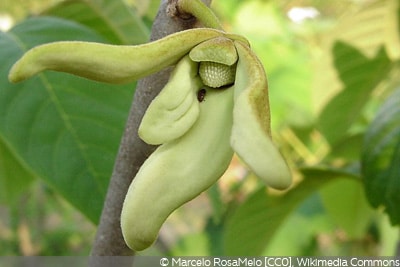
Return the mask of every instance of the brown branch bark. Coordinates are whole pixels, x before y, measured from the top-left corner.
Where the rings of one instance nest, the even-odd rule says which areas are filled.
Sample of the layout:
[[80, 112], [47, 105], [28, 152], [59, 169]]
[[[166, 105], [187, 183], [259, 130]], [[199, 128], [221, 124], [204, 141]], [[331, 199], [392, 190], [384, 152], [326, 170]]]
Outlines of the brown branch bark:
[[[137, 133], [138, 127], [145, 112], [148, 106], [152, 100], [164, 86], [168, 80], [171, 68], [169, 68], [153, 75], [146, 77], [138, 82], [136, 90], [118, 153], [116, 159], [98, 228], [97, 233], [92, 249], [90, 266], [101, 266], [102, 259], [97, 259], [92, 256], [122, 256], [133, 255], [134, 252], [127, 247], [122, 236], [120, 225], [120, 215], [123, 202], [129, 186], [140, 167], [150, 154], [154, 151], [155, 147], [145, 143], [138, 137]], [[196, 19], [186, 14], [178, 14], [176, 7], [176, 0], [162, 0], [159, 10], [152, 29], [151, 40], [159, 39], [175, 32], [197, 27]], [[206, 4], [210, 4], [211, 0], [203, 0]]]

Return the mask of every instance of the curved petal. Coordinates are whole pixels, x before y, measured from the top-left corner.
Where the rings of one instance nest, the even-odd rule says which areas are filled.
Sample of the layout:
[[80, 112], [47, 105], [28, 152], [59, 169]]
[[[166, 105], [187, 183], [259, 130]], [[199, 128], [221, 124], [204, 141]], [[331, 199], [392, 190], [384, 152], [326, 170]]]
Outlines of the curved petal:
[[198, 63], [191, 61], [187, 55], [177, 64], [168, 82], [158, 95], [153, 100], [146, 111], [139, 128], [138, 133], [142, 140], [149, 144], [157, 145], [171, 141], [183, 135], [194, 123], [198, 117], [199, 113], [199, 103], [197, 99], [197, 91], [201, 88], [202, 84], [197, 74]]
[[265, 72], [261, 63], [247, 45], [237, 41], [235, 43], [239, 57], [234, 88], [235, 92], [234, 100], [233, 125], [231, 139], [231, 144], [234, 150], [239, 156], [252, 170], [258, 176], [266, 182], [270, 186], [279, 189], [284, 189], [290, 186], [291, 182], [291, 174], [285, 161], [278, 150], [274, 145], [271, 138], [270, 129], [270, 116], [268, 94], [268, 87]]
[[44, 70], [52, 70], [66, 72], [97, 81], [113, 83], [121, 83], [136, 80], [174, 64], [183, 56], [189, 52], [193, 46], [209, 39], [224, 35], [222, 31], [210, 29], [192, 29], [169, 35], [162, 39], [142, 45], [132, 46], [123, 46], [95, 43], [74, 41], [58, 42], [42, 45], [34, 48], [25, 53], [21, 59], [14, 64], [9, 74], [9, 80], [13, 82], [18, 82], [26, 79]]
[[183, 204], [197, 196], [217, 181], [227, 168], [231, 160], [233, 153], [229, 143], [232, 121], [233, 89], [219, 90], [207, 89], [204, 99], [200, 104], [200, 116], [194, 125], [186, 134], [172, 142], [161, 145], [143, 164], [128, 190], [121, 215], [121, 228], [127, 245], [134, 250], [143, 250], [152, 244], [157, 237], [160, 227], [171, 213]]
[[203, 42], [196, 46], [190, 51], [189, 55], [192, 60], [197, 62], [206, 61], [214, 62], [219, 63], [230, 66], [236, 63], [238, 58], [236, 50], [234, 44], [232, 40], [225, 37], [218, 37]]

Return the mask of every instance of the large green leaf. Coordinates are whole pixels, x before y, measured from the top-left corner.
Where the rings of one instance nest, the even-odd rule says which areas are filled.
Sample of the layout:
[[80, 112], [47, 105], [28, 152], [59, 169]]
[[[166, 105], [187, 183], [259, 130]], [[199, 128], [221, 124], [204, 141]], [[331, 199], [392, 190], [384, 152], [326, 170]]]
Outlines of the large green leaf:
[[[7, 161], [18, 159], [19, 164], [45, 181], [94, 222], [99, 218], [118, 146], [132, 97], [133, 85], [112, 86], [91, 81], [62, 73], [46, 72], [19, 84], [10, 84], [7, 79], [8, 72], [14, 62], [28, 49], [39, 44], [62, 40], [79, 40], [105, 42], [103, 38], [91, 30], [81, 25], [65, 20], [46, 17], [40, 17], [27, 20], [6, 33], [0, 33], [0, 57], [2, 61], [0, 69], [0, 143], [7, 144], [8, 154], [2, 153], [1, 157], [8, 157]], [[8, 172], [8, 180], [18, 179], [19, 172]]]
[[399, 51], [400, 46], [399, 31], [399, 19], [400, 11], [399, 0], [381, 0], [377, 1], [372, 1], [363, 5], [359, 5], [359, 9], [353, 9], [349, 8], [347, 12], [343, 16], [337, 26], [333, 31], [328, 33], [332, 39], [348, 43], [360, 50], [363, 53], [372, 56], [383, 46], [389, 54], [391, 59], [399, 59], [400, 54]]
[[295, 256], [301, 256], [308, 255], [316, 256], [315, 250], [318, 245], [314, 238], [321, 233], [328, 233], [332, 231], [333, 224], [325, 212], [320, 195], [316, 192], [302, 202], [296, 210], [290, 214], [282, 225], [274, 234], [274, 235], [263, 252], [263, 255], [276, 256], [288, 255]]
[[320, 115], [318, 127], [329, 143], [334, 144], [339, 141], [348, 134], [349, 128], [359, 119], [365, 105], [370, 98], [372, 92], [381, 81], [387, 77], [392, 65], [384, 50], [380, 50], [374, 58], [370, 59], [363, 55], [356, 49], [347, 44], [338, 41], [333, 48], [333, 52], [335, 59], [335, 65], [341, 79], [344, 84], [344, 89], [339, 93], [325, 106]]
[[31, 171], [18, 156], [16, 153], [13, 152], [5, 142], [0, 133], [0, 203], [8, 204], [12, 204], [23, 191], [27, 189], [31, 182], [34, 180], [35, 176]]
[[[399, 19], [400, 12], [398, 0], [382, 0], [378, 1], [369, 1], [367, 3], [350, 7], [343, 14], [338, 22], [332, 30], [326, 30], [322, 33], [318, 48], [313, 50], [315, 72], [313, 86], [314, 102], [316, 110], [320, 112], [333, 96], [344, 89], [346, 85], [343, 84], [334, 65], [335, 55], [332, 54], [333, 48], [337, 41], [350, 45], [357, 50], [364, 56], [371, 59], [384, 47], [391, 60], [397, 60], [400, 56]], [[346, 62], [351, 63], [352, 58], [348, 58]], [[358, 75], [363, 74], [353, 71], [354, 75]], [[349, 75], [352, 71], [351, 68], [348, 69]]]
[[337, 225], [346, 231], [347, 235], [353, 238], [361, 238], [365, 235], [367, 228], [370, 224], [373, 211], [368, 203], [364, 193], [361, 181], [348, 179], [341, 179], [336, 181], [335, 181], [321, 189], [321, 195], [325, 208], [330, 216]]
[[400, 225], [400, 211], [399, 207], [400, 199], [400, 89], [397, 89], [388, 99], [380, 109], [376, 117], [367, 130], [364, 141], [362, 156], [362, 170], [367, 197], [373, 207], [384, 206], [390, 218], [392, 224]]
[[50, 15], [68, 19], [81, 23], [96, 31], [108, 39], [113, 43], [118, 44], [138, 44], [146, 42], [148, 40], [150, 31], [149, 30], [135, 10], [130, 8], [121, 0], [66, 0], [68, 1], [63, 1], [43, 13], [46, 15]]
[[297, 186], [282, 196], [273, 196], [268, 194], [265, 188], [260, 189], [254, 193], [240, 206], [237, 209], [232, 216], [227, 222], [224, 237], [224, 246], [226, 255], [260, 255], [263, 250], [268, 244], [275, 233], [292, 211], [309, 196], [322, 186], [328, 182], [338, 178], [353, 178], [355, 175], [341, 170], [330, 169], [322, 168], [313, 168], [303, 169], [304, 180]]
[[349, 135], [344, 138], [339, 141], [341, 142], [336, 143], [334, 147], [332, 147], [330, 153], [326, 155], [326, 159], [331, 160], [337, 159], [341, 159], [345, 161], [346, 162], [358, 162], [360, 158], [361, 150], [363, 139], [363, 134], [361, 133], [357, 133], [353, 135]]

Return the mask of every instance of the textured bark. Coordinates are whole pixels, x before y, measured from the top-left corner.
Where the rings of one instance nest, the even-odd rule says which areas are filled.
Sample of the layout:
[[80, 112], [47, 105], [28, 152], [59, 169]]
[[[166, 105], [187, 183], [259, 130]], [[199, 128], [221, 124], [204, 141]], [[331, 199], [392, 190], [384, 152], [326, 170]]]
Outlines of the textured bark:
[[[136, 90], [120, 146], [115, 163], [99, 224], [96, 236], [91, 253], [91, 259], [90, 266], [102, 266], [102, 258], [97, 256], [126, 256], [135, 254], [126, 245], [122, 236], [120, 225], [120, 216], [123, 202], [129, 186], [140, 167], [147, 158], [156, 148], [145, 143], [138, 137], [137, 131], [142, 118], [148, 106], [152, 100], [164, 86], [168, 80], [172, 67], [138, 81]], [[179, 14], [176, 8], [176, 0], [163, 0], [152, 28], [151, 40], [156, 40], [178, 31], [198, 27], [196, 19], [187, 14]], [[210, 4], [211, 0], [203, 0], [206, 4]]]

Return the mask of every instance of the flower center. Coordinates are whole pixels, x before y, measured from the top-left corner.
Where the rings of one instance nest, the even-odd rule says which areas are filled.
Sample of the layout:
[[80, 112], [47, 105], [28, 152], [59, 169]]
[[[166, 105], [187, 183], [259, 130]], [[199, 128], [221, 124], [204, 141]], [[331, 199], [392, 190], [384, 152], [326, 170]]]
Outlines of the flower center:
[[210, 87], [217, 88], [233, 84], [235, 80], [236, 68], [236, 64], [229, 66], [224, 64], [213, 62], [208, 61], [204, 61], [199, 63], [199, 74], [204, 84]]

